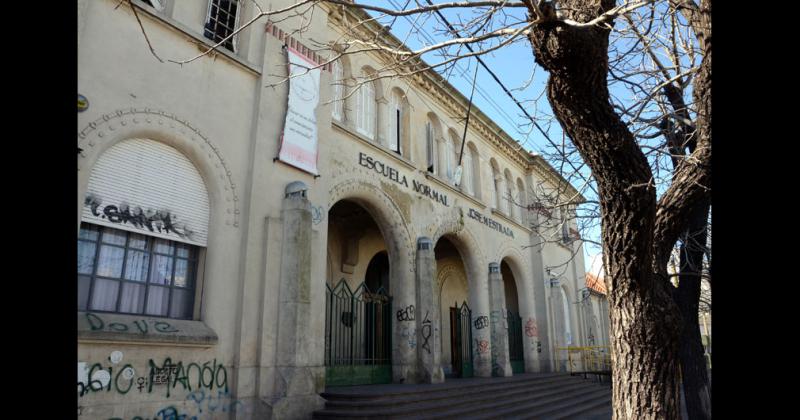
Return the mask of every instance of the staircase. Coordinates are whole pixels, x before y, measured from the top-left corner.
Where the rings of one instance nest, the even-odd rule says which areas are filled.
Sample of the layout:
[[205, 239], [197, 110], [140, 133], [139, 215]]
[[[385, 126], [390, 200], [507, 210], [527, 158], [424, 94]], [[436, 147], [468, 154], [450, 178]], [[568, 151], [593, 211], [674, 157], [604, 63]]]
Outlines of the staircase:
[[394, 384], [330, 388], [320, 395], [326, 400], [325, 408], [314, 412], [313, 419], [451, 419], [568, 419], [611, 420], [611, 390], [609, 386], [564, 373], [522, 374], [504, 378], [484, 378], [450, 379], [441, 384], [424, 384], [412, 385]]

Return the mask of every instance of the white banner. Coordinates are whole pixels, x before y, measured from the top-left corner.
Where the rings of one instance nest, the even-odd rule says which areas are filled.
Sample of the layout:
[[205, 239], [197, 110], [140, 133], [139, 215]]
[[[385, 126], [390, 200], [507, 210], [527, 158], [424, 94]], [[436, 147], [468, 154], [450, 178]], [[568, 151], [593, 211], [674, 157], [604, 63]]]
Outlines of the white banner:
[[289, 89], [288, 108], [278, 158], [282, 161], [297, 168], [317, 175], [318, 140], [317, 135], [317, 124], [315, 111], [319, 101], [320, 69], [307, 70], [318, 65], [292, 48], [287, 47], [287, 52], [289, 63], [289, 73], [293, 76], [289, 82]]

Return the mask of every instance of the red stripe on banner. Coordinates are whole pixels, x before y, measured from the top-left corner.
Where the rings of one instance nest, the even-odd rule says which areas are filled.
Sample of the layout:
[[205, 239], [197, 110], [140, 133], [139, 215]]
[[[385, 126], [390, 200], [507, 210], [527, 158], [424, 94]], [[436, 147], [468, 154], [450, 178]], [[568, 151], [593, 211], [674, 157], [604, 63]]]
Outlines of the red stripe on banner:
[[300, 52], [300, 51], [290, 46], [286, 47], [293, 52], [295, 54], [307, 62], [313, 67], [313, 66], [317, 66], [317, 63], [315, 62], [310, 58]]

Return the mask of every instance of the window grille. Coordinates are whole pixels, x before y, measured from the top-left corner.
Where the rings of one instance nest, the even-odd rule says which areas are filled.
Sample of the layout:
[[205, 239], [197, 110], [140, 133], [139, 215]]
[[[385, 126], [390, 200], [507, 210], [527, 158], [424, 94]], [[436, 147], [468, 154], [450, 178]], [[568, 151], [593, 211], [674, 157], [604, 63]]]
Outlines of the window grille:
[[[216, 43], [221, 41], [233, 33], [238, 23], [238, 14], [239, 4], [238, 0], [210, 0], [206, 21], [204, 36]], [[226, 41], [221, 46], [235, 53], [236, 45], [235, 35]]]
[[187, 244], [88, 223], [82, 223], [78, 239], [78, 310], [85, 311], [123, 313], [183, 319], [192, 319], [197, 261], [199, 247]]

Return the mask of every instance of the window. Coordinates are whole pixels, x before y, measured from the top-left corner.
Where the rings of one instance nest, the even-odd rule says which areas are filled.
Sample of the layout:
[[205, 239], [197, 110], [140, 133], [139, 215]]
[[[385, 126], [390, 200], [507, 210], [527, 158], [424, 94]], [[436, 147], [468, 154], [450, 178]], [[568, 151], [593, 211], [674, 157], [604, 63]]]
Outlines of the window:
[[434, 142], [434, 132], [432, 123], [428, 120], [426, 123], [426, 145], [427, 167], [427, 171], [430, 173], [434, 173], [435, 169]]
[[389, 116], [389, 122], [388, 145], [391, 150], [399, 154], [402, 154], [402, 140], [404, 127], [403, 126], [403, 121], [405, 117], [403, 107], [403, 98], [400, 92], [393, 90], [390, 97]]
[[333, 63], [332, 72], [332, 117], [336, 120], [341, 122], [344, 118], [344, 88], [343, 84], [344, 76], [344, 72], [343, 67], [339, 60], [338, 60]]
[[463, 177], [462, 184], [465, 190], [469, 195], [474, 196], [474, 191], [472, 173], [472, 153], [470, 148], [467, 148], [463, 156], [463, 170], [462, 175]]
[[570, 315], [570, 304], [567, 293], [563, 287], [561, 287], [560, 290], [562, 301], [563, 318], [564, 326], [563, 336], [564, 340], [564, 345], [568, 346], [572, 344], [571, 318]]
[[357, 102], [356, 130], [371, 140], [374, 140], [375, 136], [376, 114], [375, 110], [376, 108], [375, 89], [372, 81], [366, 81], [360, 86], [356, 96]]
[[[204, 36], [216, 43], [221, 41], [233, 33], [238, 23], [238, 0], [210, 0], [205, 27]], [[221, 45], [230, 51], [235, 52], [236, 44], [235, 36], [231, 38]]]
[[142, 0], [143, 2], [144, 3], [149, 5], [159, 12], [163, 12], [165, 9], [165, 1], [167, 0]]
[[114, 312], [186, 319], [191, 319], [193, 310], [198, 252], [198, 246], [168, 240], [83, 222], [81, 226], [78, 239], [78, 309], [83, 311]]

